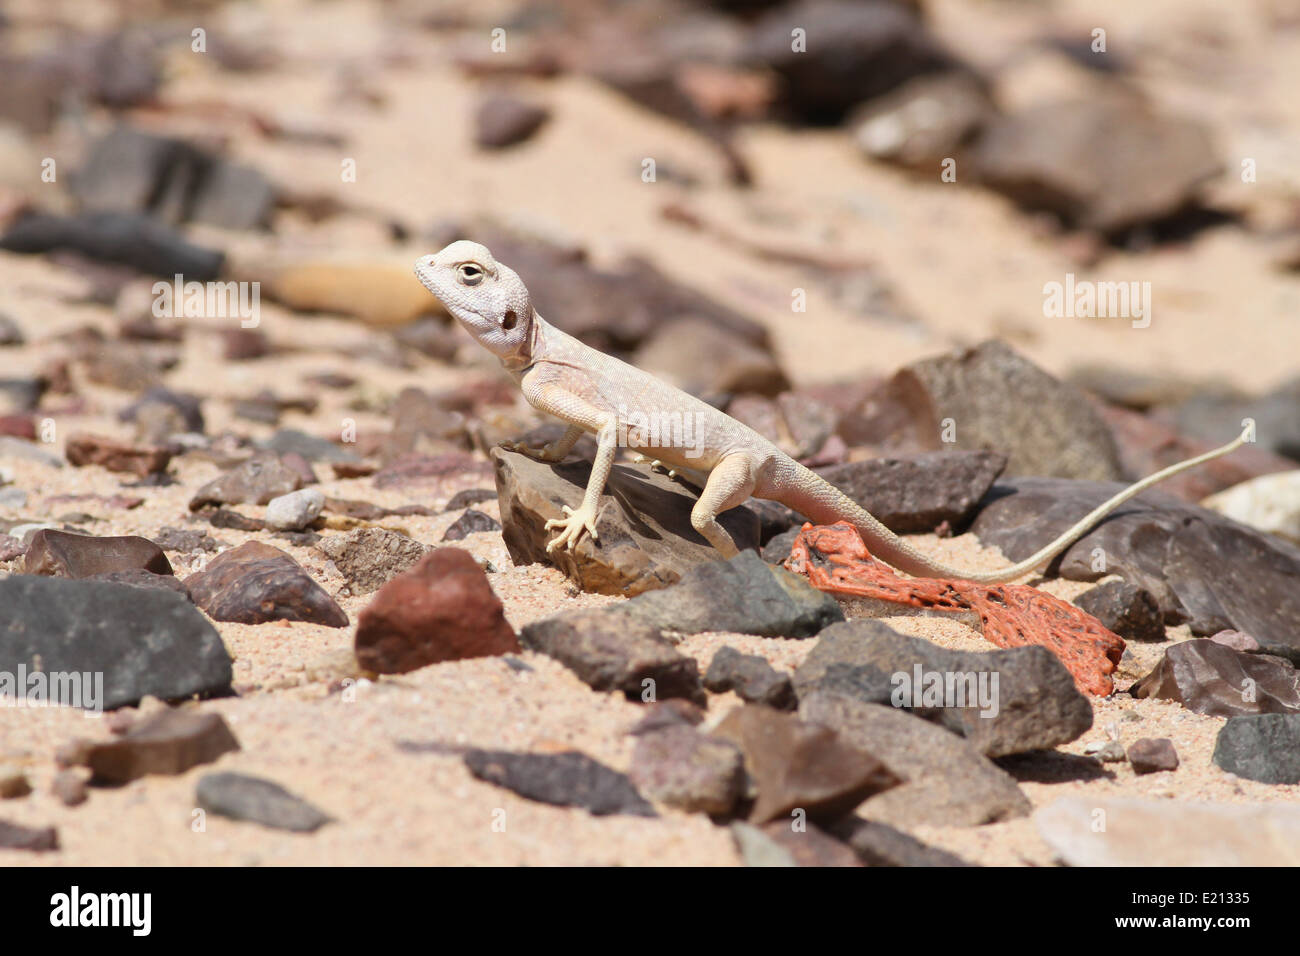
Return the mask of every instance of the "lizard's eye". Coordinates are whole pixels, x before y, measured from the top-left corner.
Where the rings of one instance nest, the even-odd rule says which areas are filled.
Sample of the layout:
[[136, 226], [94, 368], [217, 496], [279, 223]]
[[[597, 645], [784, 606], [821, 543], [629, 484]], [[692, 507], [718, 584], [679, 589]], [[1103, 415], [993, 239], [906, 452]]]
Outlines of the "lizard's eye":
[[462, 284], [468, 286], [474, 286], [480, 283], [484, 276], [484, 272], [482, 268], [472, 263], [467, 263], [460, 265], [458, 271]]

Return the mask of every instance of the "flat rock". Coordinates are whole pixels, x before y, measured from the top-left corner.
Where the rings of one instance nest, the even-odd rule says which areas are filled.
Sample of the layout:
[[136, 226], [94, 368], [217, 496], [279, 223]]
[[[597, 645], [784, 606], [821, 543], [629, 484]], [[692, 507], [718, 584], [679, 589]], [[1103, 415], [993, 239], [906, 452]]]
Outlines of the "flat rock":
[[1150, 592], [1121, 580], [1112, 580], [1104, 583], [1078, 596], [1072, 603], [1096, 618], [1109, 630], [1128, 640], [1163, 641], [1166, 637], [1163, 615], [1155, 598]]
[[[1154, 595], [1167, 624], [1189, 623], [1193, 634], [1207, 635], [1231, 628], [1251, 634], [1269, 652], [1300, 661], [1300, 548], [1154, 490], [1124, 504], [1065, 551], [1047, 570], [1073, 580], [1092, 581], [1113, 573]], [[1073, 482], [1040, 478], [1001, 479], [971, 528], [982, 543], [997, 546], [1012, 562], [1029, 556], [1124, 486], [1118, 483]]]
[[[641, 465], [615, 464], [599, 504], [596, 521], [599, 542], [585, 534], [575, 547], [548, 553], [545, 548], [556, 532], [544, 530], [545, 521], [564, 517], [562, 506], [578, 508], [590, 474], [590, 461], [571, 460], [556, 464], [539, 463], [521, 454], [498, 448], [491, 451], [501, 512], [502, 535], [515, 564], [551, 563], [584, 591], [632, 596], [676, 583], [691, 568], [718, 561], [720, 554], [690, 526], [690, 512], [699, 494], [691, 487]], [[744, 506], [724, 512], [719, 519], [742, 551], [758, 547], [758, 520]]]
[[830, 826], [831, 833], [849, 846], [855, 853], [863, 865], [883, 867], [968, 867], [972, 864], [946, 851], [929, 846], [907, 833], [883, 823], [850, 816]]
[[224, 772], [207, 774], [199, 779], [196, 790], [196, 805], [209, 812], [235, 820], [253, 822], [270, 828], [299, 832], [313, 832], [332, 820], [330, 817], [306, 801], [294, 795], [272, 781], [237, 773]]
[[386, 583], [359, 617], [355, 641], [357, 659], [363, 668], [381, 673], [402, 673], [437, 662], [519, 652], [520, 647], [514, 631], [505, 618], [500, 600], [495, 596], [485, 574], [468, 552], [455, 548], [439, 548], [427, 554], [411, 568]]
[[918, 826], [975, 826], [1027, 816], [1032, 807], [1012, 776], [984, 756], [969, 742], [929, 722], [897, 709], [867, 703], [836, 693], [818, 691], [800, 698], [799, 713], [805, 720], [835, 729], [848, 744], [871, 749], [902, 781], [898, 787], [867, 802], [857, 813], [864, 818], [906, 829]]
[[147, 775], [178, 775], [197, 765], [213, 762], [224, 753], [239, 750], [240, 746], [220, 714], [183, 709], [167, 709], [134, 723], [124, 735], [111, 740], [92, 744], [86, 753], [85, 763], [92, 771], [92, 782], [99, 784], [123, 784]]
[[1287, 660], [1235, 650], [1215, 640], [1195, 639], [1177, 643], [1167, 649], [1159, 664], [1130, 689], [1134, 697], [1176, 700], [1195, 713], [1229, 717], [1269, 713], [1300, 713], [1300, 674]]
[[592, 688], [599, 691], [621, 691], [631, 699], [644, 699], [649, 691], [653, 700], [684, 698], [703, 703], [704, 697], [696, 661], [678, 652], [657, 627], [629, 618], [617, 608], [570, 612], [525, 625], [519, 640], [524, 647], [541, 652], [561, 662]]
[[140, 536], [100, 537], [46, 529], [36, 531], [28, 544], [24, 566], [25, 574], [86, 578], [110, 572], [142, 570], [158, 575], [173, 575], [173, 569], [161, 548], [153, 542]]
[[373, 592], [420, 560], [431, 549], [406, 535], [385, 528], [362, 528], [344, 534], [326, 537], [316, 546], [329, 558], [348, 581], [354, 593], [368, 593]]
[[597, 816], [619, 814], [652, 817], [657, 815], [651, 805], [639, 794], [626, 775], [613, 770], [581, 753], [572, 751], [556, 754], [538, 754], [474, 749], [464, 754], [465, 765], [476, 778], [508, 789], [525, 798], [554, 805], [580, 807]]
[[143, 214], [112, 212], [84, 212], [73, 216], [33, 213], [20, 218], [0, 238], [0, 249], [24, 254], [43, 254], [58, 250], [75, 252], [96, 261], [124, 265], [170, 281], [177, 274], [183, 274], [187, 281], [213, 281], [219, 277], [225, 257], [223, 252], [189, 243], [176, 231]]
[[190, 511], [196, 511], [208, 504], [250, 504], [265, 505], [274, 498], [298, 490], [303, 483], [301, 474], [276, 455], [260, 454], [221, 475], [198, 490], [189, 503]]
[[704, 679], [705, 688], [715, 693], [734, 691], [745, 702], [767, 705], [779, 710], [789, 710], [795, 708], [796, 700], [790, 675], [777, 671], [761, 656], [743, 654], [730, 647], [722, 647], [715, 653]]
[[132, 446], [99, 436], [83, 433], [68, 436], [65, 446], [65, 454], [69, 463], [76, 467], [99, 465], [110, 471], [134, 474], [142, 478], [164, 472], [173, 455], [169, 449]]
[[188, 600], [176, 594], [110, 583], [30, 576], [13, 576], [0, 581], [0, 606], [6, 610], [0, 618], [0, 671], [15, 673], [21, 664], [30, 674], [38, 657], [45, 673], [103, 673], [103, 709], [135, 704], [146, 695], [168, 700], [229, 693], [232, 677], [232, 660], [215, 628]]
[[690, 634], [706, 631], [727, 631], [771, 637], [805, 638], [817, 633], [830, 624], [843, 620], [843, 612], [834, 598], [812, 587], [804, 577], [765, 563], [756, 553], [747, 550], [729, 561], [713, 560], [688, 570], [674, 586], [641, 594], [619, 607], [625, 614], [660, 628]]
[[[1163, 800], [1108, 799], [1064, 797], [1037, 811], [1033, 819], [1039, 833], [1060, 859], [1071, 866], [1176, 867], [1294, 867], [1300, 864], [1300, 807], [1283, 803], [1251, 804], [1192, 803]], [[1104, 820], [1104, 830], [1097, 826], [1099, 818]]]
[[638, 735], [633, 754], [629, 778], [639, 792], [648, 798], [687, 812], [700, 812], [718, 816], [728, 815], [744, 793], [746, 780], [743, 754], [734, 744], [701, 734], [693, 726], [677, 725]]
[[899, 370], [885, 387], [885, 399], [898, 410], [895, 441], [903, 436], [923, 449], [992, 450], [1007, 454], [1006, 475], [1036, 475], [1094, 480], [1115, 480], [1123, 477], [1117, 447], [1108, 426], [1078, 388], [1058, 380], [1003, 343], [995, 339], [976, 346], [915, 362]]
[[947, 650], [924, 639], [901, 635], [878, 621], [851, 621], [828, 627], [795, 673], [793, 682], [800, 699], [825, 689], [868, 703], [904, 708], [967, 738], [980, 753], [993, 757], [1053, 747], [1075, 740], [1093, 725], [1092, 707], [1060, 660], [1043, 646], [1029, 646], [983, 652]]
[[32, 828], [2, 820], [0, 820], [0, 849], [12, 849], [39, 852], [57, 850], [59, 846], [57, 830], [52, 827]]
[[737, 745], [744, 754], [746, 769], [758, 793], [748, 820], [755, 825], [790, 816], [795, 810], [803, 810], [810, 820], [832, 820], [848, 813], [864, 801], [897, 785], [900, 779], [872, 754], [849, 744], [828, 727], [807, 723], [797, 717], [760, 705], [748, 704], [730, 712], [712, 734]]
[[323, 588], [286, 552], [261, 542], [251, 541], [215, 557], [205, 569], [184, 580], [195, 603], [215, 620], [254, 624], [275, 620], [302, 621], [332, 627], [344, 627], [349, 623], [347, 616]]
[[1007, 464], [1007, 455], [996, 451], [941, 451], [847, 463], [817, 470], [821, 476], [841, 490], [895, 533], [930, 533], [946, 521], [953, 528], [964, 527], [974, 515], [981, 500]]
[[1026, 208], [1054, 212], [1068, 225], [1115, 235], [1138, 226], [1167, 219], [1195, 204], [1197, 188], [1223, 167], [1206, 128], [1200, 121], [1162, 115], [1135, 101], [1111, 96], [1088, 99], [1042, 102], [990, 121], [974, 150], [973, 162], [979, 180]]
[[1219, 732], [1212, 761], [1223, 770], [1248, 779], [1275, 784], [1300, 784], [1300, 713], [1254, 715], [1230, 718]]

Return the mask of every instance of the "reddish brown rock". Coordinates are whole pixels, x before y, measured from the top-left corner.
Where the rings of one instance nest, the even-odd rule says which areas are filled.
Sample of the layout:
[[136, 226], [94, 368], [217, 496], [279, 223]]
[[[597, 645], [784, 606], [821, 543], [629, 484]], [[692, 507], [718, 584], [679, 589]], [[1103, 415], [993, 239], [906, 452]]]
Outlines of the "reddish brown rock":
[[357, 661], [363, 668], [381, 673], [403, 673], [436, 662], [517, 652], [521, 650], [514, 631], [505, 618], [500, 600], [493, 593], [485, 574], [468, 552], [455, 548], [443, 548], [432, 551], [410, 569], [387, 583], [360, 616], [356, 637]]
[[25, 557], [24, 572], [30, 574], [77, 578], [85, 578], [115, 572], [142, 570], [157, 575], [173, 575], [173, 570], [162, 549], [152, 541], [138, 536], [102, 537], [45, 529], [36, 532], [30, 540]]
[[218, 556], [202, 571], [187, 578], [184, 582], [196, 604], [215, 620], [254, 624], [275, 620], [303, 621], [333, 627], [347, 627], [348, 617], [335, 602], [290, 555], [279, 549], [260, 542], [251, 541]]
[[75, 466], [99, 465], [111, 471], [132, 474], [143, 477], [164, 472], [172, 457], [172, 452], [164, 448], [140, 447], [119, 443], [105, 437], [84, 433], [80, 433], [69, 437], [66, 444], [65, 452], [68, 462]]

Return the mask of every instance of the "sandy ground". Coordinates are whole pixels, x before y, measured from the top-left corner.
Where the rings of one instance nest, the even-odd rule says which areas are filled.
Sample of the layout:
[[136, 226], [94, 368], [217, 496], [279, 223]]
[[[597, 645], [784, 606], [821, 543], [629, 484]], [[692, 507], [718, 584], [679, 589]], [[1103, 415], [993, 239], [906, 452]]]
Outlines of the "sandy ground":
[[[767, 325], [791, 378], [806, 384], [885, 373], [907, 361], [998, 333], [1054, 373], [1084, 362], [1223, 379], [1260, 390], [1293, 373], [1300, 350], [1300, 281], [1271, 269], [1260, 238], [1240, 229], [1213, 230], [1177, 247], [1109, 256], [1095, 271], [1076, 265], [1067, 241], [1053, 238], [997, 197], [976, 188], [925, 182], [862, 161], [843, 134], [754, 126], [739, 141], [758, 178], [749, 193], [725, 186], [716, 154], [695, 134], [579, 77], [520, 85], [555, 111], [539, 137], [519, 150], [485, 159], [470, 144], [471, 85], [447, 65], [442, 39], [402, 27], [361, 4], [283, 3], [264, 8], [223, 7], [209, 28], [275, 35], [292, 53], [274, 73], [233, 76], [201, 61], [177, 60], [168, 93], [180, 105], [220, 99], [337, 130], [348, 137], [344, 150], [258, 139], [236, 124], [206, 119], [207, 131], [229, 136], [232, 153], [282, 181], [386, 211], [419, 230], [443, 219], [486, 212], [586, 244], [598, 262], [635, 251]], [[195, 780], [210, 768], [93, 792], [87, 805], [66, 809], [49, 792], [54, 748], [76, 735], [105, 736], [107, 728], [74, 712], [0, 710], [0, 761], [26, 766], [37, 792], [0, 805], [4, 820], [59, 827], [62, 850], [44, 855], [0, 853], [3, 864], [737, 864], [730, 835], [704, 818], [667, 811], [659, 820], [606, 818], [535, 804], [473, 779], [458, 759], [399, 744], [451, 743], [525, 750], [575, 747], [620, 770], [628, 767], [639, 705], [591, 691], [558, 663], [526, 651], [524, 673], [496, 658], [444, 664], [358, 686], [355, 702], [329, 690], [354, 631], [297, 624], [217, 626], [235, 658], [237, 697], [200, 705], [224, 715], [244, 747], [215, 766], [270, 777], [315, 803], [339, 821], [308, 837], [208, 817], [204, 833], [192, 830]], [[1213, 124], [1228, 166], [1236, 156], [1293, 157], [1300, 123], [1300, 34], [1269, 32], [1260, 3], [1226, 18], [1212, 3], [1079, 3], [1055, 5], [1067, 22], [1106, 24], [1116, 45], [1131, 44], [1142, 85], [1163, 107], [1200, 114]], [[288, 353], [252, 363], [224, 363], [215, 334], [190, 333], [167, 383], [203, 391], [210, 434], [228, 427], [261, 438], [274, 429], [231, 418], [227, 401], [267, 388], [321, 399], [315, 414], [288, 413], [280, 425], [332, 436], [351, 417], [361, 432], [387, 429], [384, 417], [352, 408], [357, 397], [389, 398], [407, 384], [433, 389], [500, 372], [467, 341], [455, 366], [427, 362], [408, 372], [359, 355], [377, 333], [342, 319], [296, 315], [263, 301], [262, 328]], [[1237, 780], [1209, 763], [1220, 719], [1193, 715], [1175, 704], [1118, 697], [1095, 702], [1095, 728], [1059, 754], [1022, 761], [1014, 769], [1035, 806], [1069, 794], [1247, 801], [1296, 800], [1300, 790]], [[687, 198], [706, 217], [768, 241], [868, 256], [916, 322], [904, 324], [847, 314], [807, 277], [663, 220], [662, 205]], [[121, 478], [96, 468], [54, 470], [25, 462], [4, 462], [32, 499], [2, 517], [48, 518], [82, 510], [103, 519], [87, 526], [96, 534], [155, 534], [162, 526], [186, 527], [188, 496], [219, 469], [185, 458], [175, 487], [139, 491], [147, 501], [133, 512], [111, 511], [93, 499], [47, 503], [55, 495], [119, 493]], [[86, 324], [112, 330], [111, 309], [79, 302], [82, 279], [46, 261], [0, 254], [0, 308], [25, 328], [30, 344], [0, 352], [3, 378], [33, 373], [58, 349], [51, 339]], [[1118, 320], [1042, 319], [1042, 286], [1070, 271], [1087, 278], [1151, 280], [1156, 318], [1147, 330]], [[486, 532], [460, 544], [500, 569], [490, 579], [514, 627], [560, 610], [616, 600], [578, 593], [551, 568], [513, 567], [499, 534]], [[1033, 7], [944, 2], [932, 4], [939, 31], [985, 65], [1005, 62], [1046, 21]], [[1051, 856], [1028, 819], [978, 828], [923, 828], [915, 835], [982, 864], [1048, 864]], [[430, 248], [389, 244], [372, 218], [346, 216], [311, 228], [289, 218], [277, 224], [277, 240], [347, 258], [409, 260]], [[1136, 777], [1128, 767], [1072, 761], [1113, 722], [1124, 740], [1170, 736], [1183, 760], [1179, 771]], [[85, 384], [85, 409], [51, 407], [57, 449], [77, 429], [129, 437], [115, 415], [132, 397]], [[703, 668], [724, 642], [793, 669], [813, 643], [705, 633], [684, 642]], [[382, 491], [361, 479], [322, 482], [324, 493], [389, 505], [442, 505], [466, 483]], [[1259, 185], [1220, 187], [1251, 214], [1273, 209], [1295, 190], [1295, 167], [1277, 163]], [[258, 535], [291, 552], [356, 620], [367, 598], [348, 596], [338, 572], [315, 551]], [[888, 623], [951, 647], [989, 648], [959, 623], [903, 616]], [[350, 61], [387, 102], [381, 111], [339, 99], [338, 60]], [[990, 567], [1001, 559], [969, 538], [916, 540], [948, 561]], [[689, 169], [704, 180], [696, 191], [638, 179], [644, 155]], [[384, 521], [434, 545], [457, 514]], [[318, 390], [303, 377], [328, 369], [359, 378], [353, 390]], [[206, 233], [221, 244], [255, 256], [271, 243], [266, 237]], [[1039, 73], [1010, 70], [1002, 96], [1034, 96]], [[1054, 59], [1042, 69], [1065, 87], [1080, 79]], [[791, 289], [808, 286], [809, 312], [789, 313]], [[358, 182], [339, 183], [340, 157], [357, 159]], [[18, 0], [12, 14], [73, 5]], [[710, 698], [711, 716], [739, 703], [725, 694]], [[213, 528], [214, 537], [235, 546], [251, 536]], [[1133, 647], [1146, 666], [1158, 660], [1159, 647]], [[1068, 598], [1083, 588], [1055, 581], [1047, 588]], [[498, 807], [508, 814], [504, 833], [490, 826]], [[183, 114], [159, 128], [185, 130]]]

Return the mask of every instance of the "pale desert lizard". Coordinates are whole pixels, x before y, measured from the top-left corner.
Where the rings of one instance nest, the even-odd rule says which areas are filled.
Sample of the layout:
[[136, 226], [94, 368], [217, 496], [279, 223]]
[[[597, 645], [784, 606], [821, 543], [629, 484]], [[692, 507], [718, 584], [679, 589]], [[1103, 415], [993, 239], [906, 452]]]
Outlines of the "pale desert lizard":
[[548, 521], [545, 529], [560, 529], [547, 548], [573, 547], [585, 529], [596, 540], [596, 512], [622, 436], [645, 437], [627, 417], [634, 413], [691, 416], [695, 433], [690, 447], [631, 447], [701, 484], [703, 490], [691, 512], [691, 525], [725, 557], [735, 556], [739, 550], [716, 516], [753, 496], [778, 501], [818, 524], [852, 523], [874, 556], [914, 576], [953, 578], [989, 583], [1010, 581], [1046, 564], [1114, 508], [1165, 478], [1237, 449], [1246, 439], [1247, 433], [1222, 447], [1168, 467], [1128, 487], [1092, 511], [1054, 541], [1022, 561], [992, 572], [963, 571], [935, 561], [905, 542], [837, 488], [778, 449], [777, 445], [718, 409], [626, 363], [591, 348], [546, 322], [533, 307], [528, 290], [515, 271], [497, 262], [485, 246], [461, 239], [416, 262], [415, 274], [482, 346], [496, 356], [519, 384], [528, 403], [570, 425], [560, 439], [537, 450], [512, 442], [504, 446], [552, 463], [564, 459], [585, 432], [596, 435], [597, 451], [582, 503], [576, 510], [564, 506], [565, 518]]

